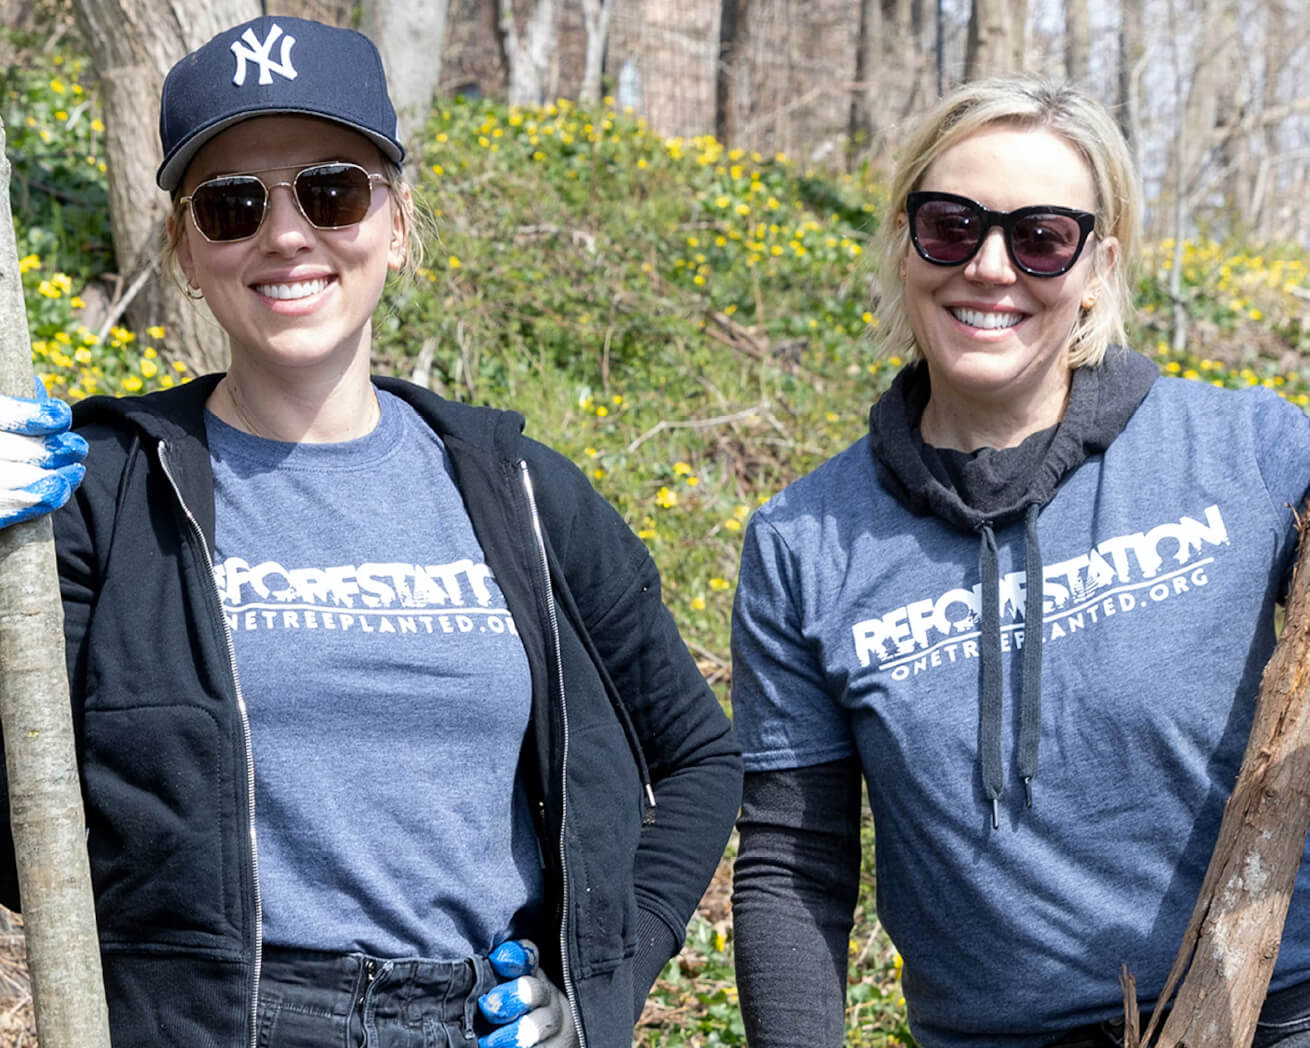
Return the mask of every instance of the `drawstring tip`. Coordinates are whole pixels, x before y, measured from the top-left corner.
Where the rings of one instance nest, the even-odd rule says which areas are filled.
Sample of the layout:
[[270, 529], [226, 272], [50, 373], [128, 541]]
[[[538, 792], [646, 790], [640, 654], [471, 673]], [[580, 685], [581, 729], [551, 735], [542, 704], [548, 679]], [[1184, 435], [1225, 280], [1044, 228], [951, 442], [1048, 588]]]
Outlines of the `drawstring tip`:
[[1030, 810], [1033, 806], [1032, 779], [1030, 775], [1023, 778], [1026, 801], [1026, 805]]
[[999, 830], [999, 797], [993, 797], [991, 802], [992, 806], [992, 826], [993, 830]]

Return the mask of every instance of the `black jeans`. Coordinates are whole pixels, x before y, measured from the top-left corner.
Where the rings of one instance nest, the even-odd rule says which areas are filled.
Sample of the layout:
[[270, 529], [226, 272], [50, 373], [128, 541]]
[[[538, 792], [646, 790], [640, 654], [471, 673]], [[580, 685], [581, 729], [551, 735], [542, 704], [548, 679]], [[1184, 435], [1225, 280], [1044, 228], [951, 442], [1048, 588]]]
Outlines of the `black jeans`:
[[360, 954], [338, 955], [266, 947], [262, 967], [258, 1011], [258, 1048], [474, 1048], [477, 1037], [490, 1031], [477, 1012], [476, 999], [499, 981], [484, 957], [453, 962], [377, 959]]
[[[1253, 1048], [1310, 1048], [1310, 983], [1304, 983], [1268, 995], [1262, 1008], [1252, 1043]], [[1123, 1048], [1123, 1024], [1121, 1020], [1112, 1020], [1075, 1029], [1051, 1042], [1047, 1048]], [[1142, 1026], [1147, 1022], [1143, 1015]]]

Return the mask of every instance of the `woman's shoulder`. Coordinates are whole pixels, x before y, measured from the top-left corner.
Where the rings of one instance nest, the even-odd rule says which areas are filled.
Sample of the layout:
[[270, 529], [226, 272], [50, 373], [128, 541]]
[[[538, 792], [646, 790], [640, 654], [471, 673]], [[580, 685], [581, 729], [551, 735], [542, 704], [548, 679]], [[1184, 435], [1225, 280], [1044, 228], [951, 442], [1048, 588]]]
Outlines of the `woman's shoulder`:
[[793, 480], [762, 504], [758, 512], [762, 518], [780, 522], [793, 518], [798, 513], [814, 513], [824, 507], [845, 504], [853, 498], [866, 499], [872, 496], [877, 485], [876, 469], [868, 435], [864, 434], [837, 454], [825, 460], [808, 472]]
[[1290, 427], [1295, 430], [1310, 430], [1310, 423], [1303, 407], [1286, 398], [1278, 388], [1259, 385], [1236, 388], [1218, 386], [1196, 379], [1163, 375], [1153, 385], [1142, 406], [1162, 417], [1187, 415], [1199, 426], [1230, 429], [1235, 426], [1249, 426], [1257, 432], [1279, 431]]

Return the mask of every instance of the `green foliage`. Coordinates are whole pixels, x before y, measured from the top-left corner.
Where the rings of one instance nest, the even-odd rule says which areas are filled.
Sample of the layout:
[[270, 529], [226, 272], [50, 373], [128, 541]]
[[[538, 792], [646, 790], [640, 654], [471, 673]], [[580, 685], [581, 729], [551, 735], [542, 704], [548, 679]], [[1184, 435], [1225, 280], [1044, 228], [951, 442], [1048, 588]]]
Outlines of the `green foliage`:
[[[874, 355], [877, 320], [866, 248], [886, 205], [876, 171], [852, 177], [800, 170], [787, 159], [728, 150], [710, 138], [664, 140], [609, 103], [588, 111], [566, 102], [531, 111], [454, 99], [433, 114], [421, 153], [419, 187], [440, 229], [426, 266], [412, 282], [395, 281], [374, 321], [377, 370], [407, 375], [428, 370], [433, 387], [465, 401], [515, 407], [526, 415], [528, 432], [572, 457], [647, 543], [663, 570], [665, 596], [704, 672], [727, 703], [729, 622], [741, 533], [750, 512], [764, 499], [862, 434], [867, 407], [901, 364]], [[136, 334], [113, 327], [101, 339], [86, 328], [81, 288], [112, 266], [97, 102], [81, 58], [25, 52], [4, 75], [3, 112], [15, 174], [12, 190], [35, 363], [51, 390], [72, 400], [94, 392], [133, 392], [170, 385], [187, 377], [168, 357], [163, 329]], [[1188, 317], [1190, 354], [1171, 353], [1173, 244], [1153, 245], [1139, 286], [1138, 345], [1157, 355], [1163, 371], [1225, 386], [1268, 385], [1310, 406], [1301, 354], [1310, 348], [1305, 263], [1289, 248], [1252, 249], [1200, 239], [1183, 245], [1181, 307]], [[648, 1048], [745, 1044], [735, 989], [725, 866], [683, 952], [658, 981], [639, 1039]], [[875, 919], [871, 858], [864, 874], [851, 944], [848, 1045], [858, 1048], [911, 1044], [899, 988], [899, 959]]]
[[10, 189], [11, 207], [22, 220], [17, 231], [19, 255], [37, 254], [49, 269], [66, 272], [80, 284], [114, 267], [103, 154], [104, 125], [92, 72], [85, 57], [29, 50], [20, 52], [20, 59], [0, 73], [0, 115], [5, 125], [6, 151], [12, 166]]

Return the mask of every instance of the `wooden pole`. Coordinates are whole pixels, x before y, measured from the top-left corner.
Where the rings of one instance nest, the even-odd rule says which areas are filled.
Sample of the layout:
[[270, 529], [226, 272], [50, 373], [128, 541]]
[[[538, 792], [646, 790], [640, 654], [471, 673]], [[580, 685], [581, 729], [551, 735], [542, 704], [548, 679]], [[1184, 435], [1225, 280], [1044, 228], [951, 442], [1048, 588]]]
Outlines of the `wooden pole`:
[[[1158, 1048], [1249, 1048], [1278, 954], [1282, 931], [1310, 825], [1310, 543], [1306, 538], [1310, 517], [1298, 518], [1299, 549], [1286, 606], [1284, 629], [1264, 672], [1247, 747], [1234, 789], [1225, 807], [1219, 836], [1178, 955], [1142, 1039], [1125, 1038], [1125, 1048], [1150, 1045], [1153, 1032], [1159, 1027]], [[1126, 1014], [1136, 1014], [1131, 976], [1124, 972]], [[1163, 1008], [1186, 971], [1171, 1012]]]
[[[40, 1048], [109, 1048], [110, 1044], [85, 832], [85, 819], [78, 777], [64, 652], [63, 621], [50, 520], [44, 518], [0, 529], [0, 723], [3, 727], [10, 813]], [[10, 166], [6, 157], [4, 125], [0, 121], [0, 394], [33, 396], [34, 375], [9, 197]]]

